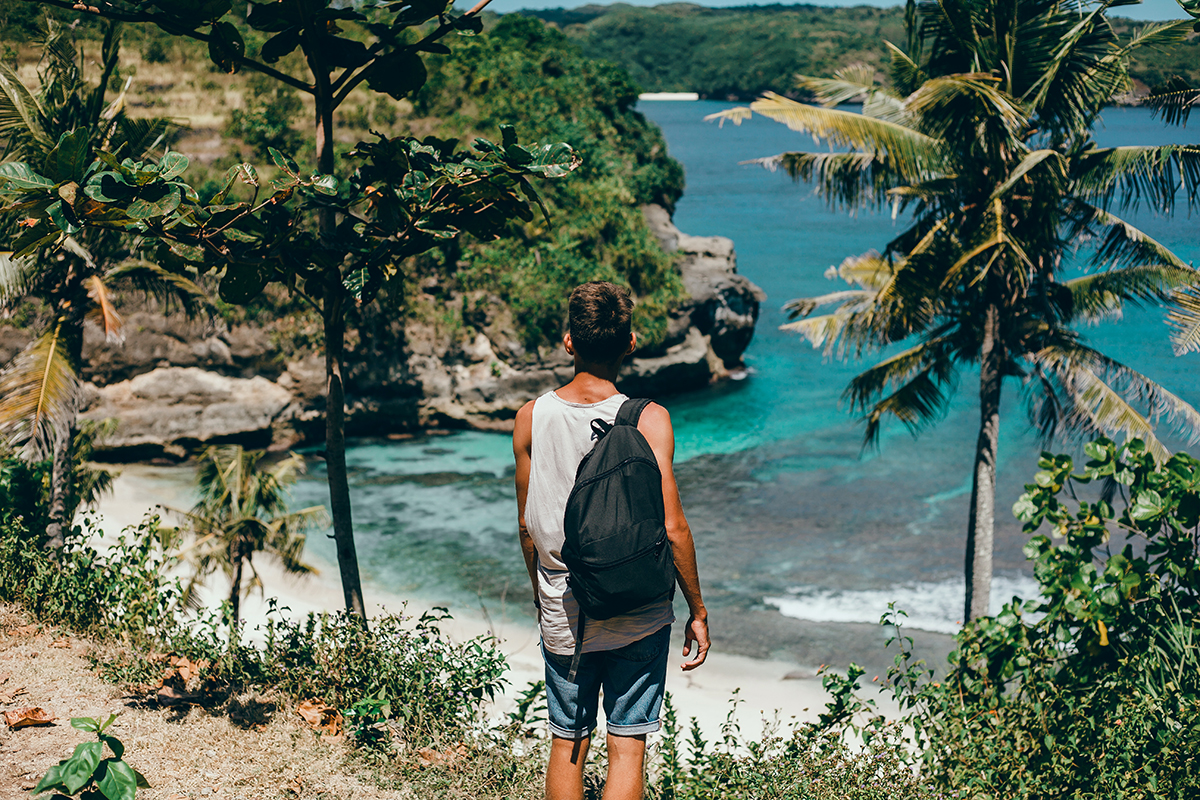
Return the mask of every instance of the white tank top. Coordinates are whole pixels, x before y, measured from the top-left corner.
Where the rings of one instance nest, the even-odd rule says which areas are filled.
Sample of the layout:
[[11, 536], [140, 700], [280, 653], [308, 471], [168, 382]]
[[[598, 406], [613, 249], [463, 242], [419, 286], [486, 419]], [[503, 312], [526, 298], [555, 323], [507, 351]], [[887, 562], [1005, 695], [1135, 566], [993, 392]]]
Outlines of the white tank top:
[[[619, 393], [595, 404], [570, 403], [551, 391], [536, 399], [533, 410], [530, 477], [525, 509], [525, 522], [538, 554], [539, 623], [543, 642], [549, 652], [567, 656], [574, 654], [579, 608], [567, 583], [567, 568], [560, 555], [564, 540], [564, 513], [579, 464], [594, 445], [591, 421], [598, 418], [612, 424], [626, 396]], [[586, 619], [582, 652], [612, 650], [634, 642], [673, 622], [674, 616], [670, 600], [664, 599], [632, 613], [604, 620]]]

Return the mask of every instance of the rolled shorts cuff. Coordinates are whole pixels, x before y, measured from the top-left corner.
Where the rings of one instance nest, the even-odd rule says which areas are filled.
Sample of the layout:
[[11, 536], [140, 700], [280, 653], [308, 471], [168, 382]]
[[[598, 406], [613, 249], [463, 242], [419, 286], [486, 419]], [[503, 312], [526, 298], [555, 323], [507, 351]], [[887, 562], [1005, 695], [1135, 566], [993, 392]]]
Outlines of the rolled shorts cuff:
[[624, 725], [606, 724], [606, 733], [610, 735], [628, 737], [632, 737], [656, 732], [661, 729], [661, 722], [658, 718], [647, 722], [631, 725]]
[[563, 739], [576, 740], [590, 737], [594, 731], [594, 728], [573, 731], [562, 728], [556, 725], [552, 721], [548, 723], [550, 731], [553, 735]]

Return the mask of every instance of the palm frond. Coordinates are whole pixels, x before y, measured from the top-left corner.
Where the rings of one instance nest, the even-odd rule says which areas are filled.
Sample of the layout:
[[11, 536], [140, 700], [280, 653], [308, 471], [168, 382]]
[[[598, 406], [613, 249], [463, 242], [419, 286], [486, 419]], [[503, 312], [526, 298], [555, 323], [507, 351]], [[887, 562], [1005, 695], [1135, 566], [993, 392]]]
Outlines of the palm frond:
[[[1160, 463], [1170, 457], [1170, 452], [1156, 436], [1154, 420], [1165, 420], [1187, 436], [1190, 443], [1200, 442], [1200, 414], [1192, 406], [1147, 377], [1095, 350], [1077, 343], [1047, 346], [1029, 357], [1053, 373], [1066, 394], [1064, 426], [1083, 433], [1123, 434], [1127, 439], [1140, 438]], [[1134, 403], [1145, 404], [1149, 413], [1143, 414], [1134, 407]]]
[[781, 167], [796, 181], [813, 182], [816, 193], [828, 199], [835, 207], [858, 208], [868, 205], [879, 207], [888, 201], [889, 192], [898, 185], [906, 182], [908, 178], [893, 168], [891, 158], [885, 153], [823, 153], [787, 152], [739, 163], [759, 165], [773, 172]]
[[29, 458], [42, 458], [50, 452], [57, 437], [66, 434], [78, 408], [79, 384], [63, 345], [62, 326], [60, 322], [55, 328], [32, 342], [0, 374], [0, 436], [12, 447], [24, 446]]
[[1173, 306], [1168, 316], [1168, 323], [1173, 329], [1171, 339], [1175, 355], [1181, 355], [1200, 350], [1200, 286], [1193, 286], [1179, 289], [1172, 293], [1171, 301]]
[[825, 107], [831, 108], [844, 103], [856, 101], [862, 104], [862, 113], [866, 116], [906, 125], [912, 121], [904, 106], [903, 99], [877, 84], [874, 77], [874, 68], [860, 62], [836, 71], [833, 78], [821, 78], [797, 75], [797, 87], [812, 93], [816, 102]]
[[[940, 419], [944, 414], [956, 385], [953, 364], [946, 347], [946, 339], [934, 338], [888, 358], [852, 379], [842, 397], [853, 408], [860, 408], [866, 412], [863, 447], [877, 446], [884, 418], [889, 415], [895, 417], [914, 435]], [[875, 402], [871, 401], [891, 388], [895, 390]]]
[[1068, 280], [1063, 285], [1070, 291], [1072, 300], [1069, 318], [1094, 323], [1107, 319], [1119, 318], [1125, 303], [1139, 304], [1143, 302], [1164, 303], [1171, 301], [1173, 290], [1200, 282], [1200, 271], [1189, 267], [1154, 265], [1139, 265], [1104, 271]]
[[1152, 116], [1161, 116], [1167, 125], [1185, 125], [1193, 109], [1200, 100], [1200, 87], [1191, 86], [1187, 81], [1178, 76], [1173, 76], [1164, 83], [1153, 88], [1150, 95], [1143, 102], [1152, 109]]
[[1053, 170], [1053, 175], [1064, 177], [1064, 161], [1062, 157], [1057, 151], [1049, 149], [1041, 149], [1027, 154], [1000, 185], [994, 190], [989, 200], [994, 201], [1007, 193], [1030, 172], [1047, 161], [1047, 168]]
[[835, 146], [852, 148], [856, 151], [878, 155], [886, 153], [894, 169], [910, 182], [927, 178], [942, 162], [942, 143], [937, 139], [926, 135], [908, 126], [851, 112], [802, 104], [769, 91], [749, 106], [755, 112], [786, 125], [793, 130], [812, 135], [817, 142], [825, 141]]
[[1108, 148], [1094, 148], [1081, 154], [1074, 164], [1076, 194], [1083, 199], [1095, 202], [1105, 208], [1118, 195], [1122, 205], [1136, 208], [1145, 197], [1157, 211], [1168, 214], [1173, 210], [1178, 189], [1184, 188], [1189, 199], [1194, 199], [1200, 191], [1200, 145], [1168, 145], [1164, 146], [1131, 146]]
[[89, 314], [105, 332], [106, 341], [112, 344], [121, 344], [124, 340], [124, 335], [122, 331], [123, 321], [119, 313], [116, 309], [108, 289], [99, 276], [93, 274], [87, 277], [84, 281], [88, 296], [95, 305]]
[[732, 122], [735, 126], [740, 126], [741, 122], [750, 119], [753, 115], [752, 109], [745, 107], [736, 107], [704, 116], [703, 120], [707, 122], [717, 121], [719, 127], [723, 127], [724, 122], [728, 121]]
[[54, 146], [54, 142], [41, 125], [45, 115], [40, 104], [11, 68], [4, 64], [0, 64], [0, 135], [9, 138], [9, 152], [19, 158], [47, 154]]
[[917, 89], [928, 78], [914, 59], [890, 42], [885, 41], [885, 45], [888, 49], [890, 60], [889, 75], [893, 86], [903, 95], [907, 96]]
[[4, 307], [12, 304], [26, 295], [32, 287], [36, 279], [36, 257], [27, 257], [16, 259], [12, 251], [0, 252], [0, 307]]
[[1066, 238], [1071, 241], [1082, 242], [1092, 239], [1102, 238], [1091, 259], [1094, 265], [1105, 267], [1127, 266], [1149, 263], [1156, 263], [1178, 268], [1189, 267], [1174, 252], [1135, 226], [1112, 213], [1078, 199], [1073, 199], [1067, 207], [1070, 224]]
[[201, 287], [185, 276], [171, 271], [158, 264], [140, 259], [129, 259], [108, 270], [104, 275], [104, 282], [110, 283], [120, 280], [127, 280], [138, 290], [157, 299], [161, 303], [169, 308], [172, 302], [178, 303], [184, 312], [190, 314], [209, 303], [211, 299]]
[[967, 130], [975, 138], [983, 128], [994, 128], [992, 136], [1001, 136], [1015, 149], [1019, 149], [1018, 137], [1029, 123], [1026, 112], [1002, 91], [998, 88], [996, 79], [987, 74], [964, 74], [931, 78], [905, 100], [905, 106], [914, 116], [920, 118], [922, 130], [939, 139], [953, 139]]

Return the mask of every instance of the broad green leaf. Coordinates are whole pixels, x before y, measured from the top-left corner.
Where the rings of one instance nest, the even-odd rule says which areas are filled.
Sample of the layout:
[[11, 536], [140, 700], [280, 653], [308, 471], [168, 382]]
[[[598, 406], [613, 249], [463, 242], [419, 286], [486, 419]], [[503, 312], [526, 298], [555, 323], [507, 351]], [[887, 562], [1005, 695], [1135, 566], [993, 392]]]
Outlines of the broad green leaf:
[[274, 147], [268, 147], [268, 151], [277, 167], [292, 176], [298, 176], [299, 170], [298, 164], [289, 156], [282, 153]]
[[111, 204], [120, 202], [132, 196], [136, 191], [135, 187], [129, 185], [120, 173], [110, 172], [102, 172], [92, 176], [84, 188], [84, 194], [98, 202]]
[[46, 173], [57, 182], [70, 181], [82, 181], [90, 161], [88, 157], [89, 145], [87, 130], [82, 128], [62, 134], [55, 148], [48, 155], [46, 161]]
[[458, 35], [469, 36], [473, 36], [482, 32], [483, 28], [483, 20], [477, 15], [459, 17], [455, 24], [456, 31]]
[[237, 305], [245, 304], [261, 293], [269, 281], [269, 274], [267, 270], [255, 265], [238, 263], [229, 265], [219, 284], [219, 296], [226, 302]]
[[[263, 45], [261, 51], [261, 58], [268, 63], [274, 63], [284, 56], [296, 49], [300, 43], [300, 29], [296, 27], [289, 27], [268, 40]], [[264, 7], [255, 5], [256, 10]], [[251, 17], [255, 16], [252, 11]]]
[[123, 743], [115, 737], [110, 735], [101, 733], [98, 738], [109, 747], [116, 759], [120, 759], [123, 757], [125, 750]]
[[1027, 493], [1020, 497], [1012, 507], [1012, 512], [1016, 518], [1023, 522], [1028, 522], [1032, 520], [1037, 512], [1037, 506]]
[[509, 148], [518, 144], [518, 138], [514, 126], [510, 125], [501, 125], [500, 128], [502, 136], [502, 143], [505, 148]]
[[356, 68], [368, 62], [371, 57], [363, 43], [354, 40], [331, 36], [322, 36], [316, 47], [329, 64], [344, 68]]
[[581, 163], [581, 159], [569, 144], [561, 143], [543, 145], [536, 153], [533, 160], [527, 167], [530, 171], [537, 172], [548, 178], [555, 178], [567, 175]]
[[102, 764], [101, 768], [102, 774], [97, 777], [97, 787], [108, 800], [135, 800], [136, 791], [138, 784], [137, 777], [132, 768], [126, 762], [116, 759], [106, 759]]
[[50, 767], [38, 783], [33, 790], [35, 794], [39, 794], [45, 791], [56, 788], [61, 786], [63, 782], [62, 777], [62, 766], [66, 763], [66, 759], [58, 764]]
[[62, 782], [68, 793], [73, 794], [79, 792], [91, 779], [102, 758], [102, 744], [98, 741], [80, 743], [70, 758], [60, 764], [61, 770]]
[[85, 732], [97, 732], [100, 728], [100, 721], [95, 718], [73, 718], [69, 721], [72, 727]]
[[1161, 496], [1154, 490], [1145, 490], [1136, 496], [1129, 513], [1131, 519], [1138, 521], [1150, 519], [1159, 515], [1165, 510], [1165, 503]]
[[180, 175], [186, 170], [189, 165], [189, 159], [182, 154], [174, 151], [169, 151], [159, 164], [160, 176], [163, 180], [169, 180]]
[[50, 180], [35, 172], [26, 164], [22, 162], [11, 162], [0, 165], [0, 185], [23, 190], [34, 189], [48, 189], [54, 186], [55, 182]]
[[237, 166], [242, 182], [255, 187], [259, 187], [259, 180], [257, 172], [253, 166], [247, 163], [244, 163]]
[[245, 51], [245, 45], [241, 35], [233, 24], [226, 22], [218, 22], [212, 25], [209, 41], [209, 54], [211, 61], [227, 73], [235, 73], [238, 69], [240, 61]]
[[337, 194], [338, 188], [337, 178], [332, 175], [322, 175], [315, 173], [310, 178], [312, 188], [319, 193], [332, 196]]
[[406, 49], [382, 56], [375, 61], [368, 74], [367, 82], [372, 90], [387, 94], [396, 99], [403, 99], [422, 87], [427, 79], [427, 70], [421, 58], [416, 54]]
[[168, 185], [146, 188], [128, 207], [126, 212], [132, 219], [144, 219], [165, 216], [178, 207], [182, 200], [181, 193], [178, 188]]
[[47, 207], [46, 212], [50, 218], [59, 229], [69, 235], [78, 232], [81, 228], [73, 223], [66, 215], [62, 201], [58, 201]]

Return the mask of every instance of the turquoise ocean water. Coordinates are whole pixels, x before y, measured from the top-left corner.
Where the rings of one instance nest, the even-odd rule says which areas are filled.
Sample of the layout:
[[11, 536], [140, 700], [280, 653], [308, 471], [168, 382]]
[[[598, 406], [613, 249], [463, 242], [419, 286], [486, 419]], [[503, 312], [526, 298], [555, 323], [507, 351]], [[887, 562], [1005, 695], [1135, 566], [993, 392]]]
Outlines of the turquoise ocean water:
[[[730, 104], [705, 101], [642, 103], [643, 112], [662, 127], [672, 155], [686, 168], [687, 187], [674, 221], [687, 234], [727, 236], [735, 241], [740, 271], [768, 293], [747, 359], [751, 376], [702, 391], [662, 398], [676, 424], [679, 484], [694, 533], [716, 647], [759, 657], [784, 657], [806, 665], [866, 658], [882, 638], [872, 626], [892, 599], [910, 611], [914, 628], [950, 633], [960, 615], [962, 562], [973, 447], [978, 425], [975, 377], [967, 372], [944, 420], [915, 440], [899, 424], [889, 427], [878, 451], [861, 451], [861, 425], [838, 403], [842, 388], [861, 365], [831, 362], [794, 335], [779, 332], [784, 301], [833, 289], [822, 273], [845, 257], [883, 246], [899, 229], [888, 213], [833, 212], [802, 183], [737, 162], [790, 149], [810, 149], [813, 142], [777, 124], [758, 119], [721, 129], [701, 118]], [[349, 451], [358, 548], [367, 584], [427, 605], [487, 606], [489, 613], [529, 620], [530, 593], [516, 540], [510, 440], [501, 434], [463, 432], [396, 442], [359, 440]], [[1033, 473], [1040, 445], [1029, 432], [1017, 382], [1006, 384], [999, 471], [995, 603], [1031, 588], [1021, 549], [1025, 537], [1007, 511]], [[1134, 310], [1119, 322], [1085, 330], [1088, 340], [1194, 403], [1200, 403], [1197, 356], [1174, 357], [1160, 310]], [[1111, 109], [1095, 134], [1100, 145], [1184, 142], [1194, 130], [1162, 127], [1142, 109]], [[1144, 210], [1126, 215], [1187, 260], [1200, 261], [1197, 223], [1182, 209], [1170, 220]], [[297, 502], [309, 504], [327, 499], [319, 461], [297, 490]], [[332, 541], [314, 535], [310, 549], [332, 564]]]

